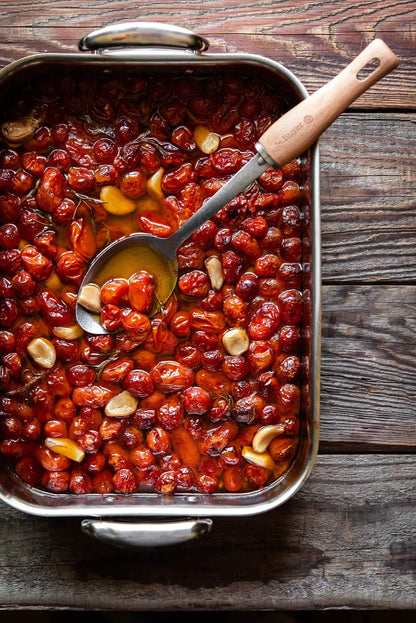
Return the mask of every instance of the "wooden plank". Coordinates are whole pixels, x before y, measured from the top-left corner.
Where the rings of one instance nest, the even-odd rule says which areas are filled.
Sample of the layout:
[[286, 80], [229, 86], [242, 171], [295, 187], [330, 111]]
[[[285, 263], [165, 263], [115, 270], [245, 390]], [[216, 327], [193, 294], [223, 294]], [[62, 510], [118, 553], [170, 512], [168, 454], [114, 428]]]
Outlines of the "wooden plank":
[[206, 30], [222, 33], [251, 32], [272, 33], [287, 32], [293, 34], [299, 32], [320, 32], [329, 34], [334, 31], [352, 31], [359, 25], [362, 30], [369, 31], [376, 27], [389, 31], [398, 24], [402, 25], [404, 35], [412, 32], [416, 10], [414, 3], [408, 0], [394, 3], [390, 0], [381, 0], [375, 4], [372, 0], [366, 0], [351, 2], [347, 0], [333, 0], [330, 5], [324, 0], [311, 0], [305, 7], [294, 0], [260, 0], [254, 4], [237, 0], [229, 0], [225, 3], [221, 0], [195, 0], [185, 5], [174, 0], [160, 1], [145, 0], [141, 3], [139, 16], [136, 4], [123, 0], [116, 0], [110, 4], [104, 0], [99, 1], [93, 0], [56, 0], [52, 5], [46, 0], [39, 0], [35, 3], [21, 5], [18, 0], [3, 0], [0, 24], [6, 26], [57, 26], [78, 24], [97, 27], [97, 16], [105, 23], [114, 23], [116, 19], [123, 21], [132, 21], [140, 18], [149, 21], [166, 21], [167, 16], [175, 23], [178, 19], [192, 27], [199, 25]]
[[321, 421], [321, 451], [339, 451], [362, 452], [383, 449], [387, 451], [416, 448], [416, 286], [392, 286], [366, 287], [341, 285], [323, 287]]
[[412, 114], [387, 114], [375, 113], [349, 114], [345, 113], [329, 128], [320, 141], [321, 161], [321, 176], [323, 278], [325, 283], [356, 282], [378, 283], [396, 281], [416, 281], [416, 231], [415, 227], [416, 185], [416, 117]]
[[407, 201], [414, 199], [416, 187], [416, 114], [406, 113], [381, 113], [371, 112], [358, 114], [345, 112], [326, 131], [320, 139], [321, 173], [321, 191], [322, 203], [331, 209], [345, 206], [346, 199], [355, 206], [369, 208], [383, 206], [397, 208]]
[[414, 576], [416, 551], [414, 502], [416, 491], [416, 456], [362, 456], [320, 456], [309, 480], [292, 500], [278, 509], [256, 517], [215, 519], [212, 533], [199, 541], [171, 548], [135, 551], [114, 550], [91, 540], [80, 533], [79, 520], [62, 519], [56, 520], [26, 516], [4, 505], [0, 505], [1, 536], [0, 561], [0, 601], [3, 608], [64, 608], [93, 610], [219, 610], [348, 608], [411, 609], [416, 607]]

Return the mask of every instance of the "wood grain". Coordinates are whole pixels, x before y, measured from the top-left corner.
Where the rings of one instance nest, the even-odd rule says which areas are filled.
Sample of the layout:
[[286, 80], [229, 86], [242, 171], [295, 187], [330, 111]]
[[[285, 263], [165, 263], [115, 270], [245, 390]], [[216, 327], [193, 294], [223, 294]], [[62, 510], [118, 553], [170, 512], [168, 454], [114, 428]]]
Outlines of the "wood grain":
[[344, 114], [326, 131], [320, 142], [321, 164], [322, 241], [323, 277], [325, 283], [357, 282], [378, 283], [393, 282], [416, 282], [416, 237], [415, 218], [416, 196], [416, 117], [412, 114], [361, 113], [357, 114]]
[[215, 519], [212, 533], [199, 541], [172, 548], [134, 551], [113, 550], [80, 534], [79, 520], [55, 520], [26, 516], [4, 505], [0, 505], [1, 536], [0, 561], [0, 602], [3, 608], [78, 608], [106, 610], [217, 610], [349, 608], [416, 608], [416, 595], [414, 590], [416, 542], [413, 529], [416, 486], [416, 456], [364, 456], [320, 456], [309, 480], [291, 501], [276, 510], [256, 517]]
[[323, 287], [322, 345], [321, 424], [320, 429], [321, 451], [334, 452], [338, 451], [361, 452], [382, 449], [386, 451], [416, 449], [416, 287], [404, 286], [384, 286], [374, 287], [341, 285]]
[[374, 29], [391, 30], [401, 24], [404, 35], [412, 32], [412, 21], [416, 16], [416, 8], [410, 0], [395, 2], [391, 0], [381, 0], [375, 4], [372, 0], [366, 0], [351, 2], [347, 0], [333, 0], [330, 5], [324, 0], [313, 0], [304, 5], [292, 0], [260, 0], [254, 4], [237, 0], [192, 0], [186, 4], [175, 2], [167, 2], [146, 0], [141, 3], [139, 13], [136, 3], [126, 0], [119, 0], [109, 3], [104, 0], [76, 0], [70, 3], [66, 0], [57, 0], [52, 4], [46, 0], [39, 0], [35, 3], [22, 5], [16, 0], [3, 0], [0, 25], [9, 26], [56, 26], [79, 25], [96, 27], [98, 15], [104, 23], [113, 23], [115, 19], [125, 21], [143, 19], [148, 21], [185, 20], [190, 28], [198, 25], [206, 30], [224, 33], [246, 32], [277, 33], [284, 31], [292, 34], [299, 32], [320, 32], [329, 34], [335, 29], [341, 31], [351, 31], [359, 25], [364, 32]]

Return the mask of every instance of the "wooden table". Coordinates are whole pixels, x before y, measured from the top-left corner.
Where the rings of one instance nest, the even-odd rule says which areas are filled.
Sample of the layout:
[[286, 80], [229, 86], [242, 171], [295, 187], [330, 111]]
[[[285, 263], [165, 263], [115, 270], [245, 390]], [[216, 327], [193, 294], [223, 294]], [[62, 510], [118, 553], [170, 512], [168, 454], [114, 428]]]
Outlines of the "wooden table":
[[21, 3], [17, 0], [0, 0], [0, 61], [2, 65], [33, 52], [74, 51], [79, 37], [102, 25], [137, 19], [168, 22], [186, 26], [208, 37], [213, 51], [252, 51], [280, 61], [296, 73], [311, 92], [328, 80], [376, 35], [384, 38], [402, 59], [400, 67], [363, 97], [328, 130], [320, 143], [323, 247], [323, 297], [321, 435], [320, 455], [308, 483], [287, 505], [265, 515], [241, 520], [216, 519], [210, 537], [175, 548], [124, 553], [101, 546], [81, 534], [78, 520], [52, 520], [27, 516], [0, 504], [0, 602], [4, 608], [157, 609], [218, 609], [415, 608], [416, 530], [415, 494], [416, 472], [416, 264], [415, 167], [416, 142], [415, 91], [415, 2], [323, 0], [243, 3], [237, 0], [141, 1], [83, 0]]

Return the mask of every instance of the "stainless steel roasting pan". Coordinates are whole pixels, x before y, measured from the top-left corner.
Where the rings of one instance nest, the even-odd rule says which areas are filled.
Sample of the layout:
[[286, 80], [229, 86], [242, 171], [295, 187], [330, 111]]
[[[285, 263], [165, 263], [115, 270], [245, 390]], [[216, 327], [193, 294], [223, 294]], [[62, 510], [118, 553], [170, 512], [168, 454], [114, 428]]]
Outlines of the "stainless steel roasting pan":
[[[27, 485], [2, 462], [0, 466], [0, 498], [15, 508], [28, 513], [45, 517], [83, 517], [82, 529], [102, 541], [121, 547], [166, 545], [180, 542], [200, 536], [209, 530], [212, 524], [211, 517], [220, 516], [237, 517], [256, 514], [271, 510], [289, 500], [305, 482], [311, 471], [318, 450], [320, 362], [320, 313], [321, 297], [320, 274], [320, 219], [318, 150], [316, 145], [302, 156], [302, 187], [304, 226], [302, 243], [304, 276], [303, 293], [304, 303], [302, 368], [304, 372], [301, 415], [301, 439], [298, 453], [288, 472], [284, 476], [261, 490], [249, 493], [221, 493], [209, 495], [196, 493], [175, 494], [171, 496], [142, 493], [128, 495], [116, 494], [107, 495], [93, 494], [78, 496], [71, 494], [52, 494]], [[295, 75], [280, 63], [258, 55], [239, 53], [207, 53], [208, 41], [188, 30], [163, 24], [134, 22], [112, 26], [91, 33], [82, 39], [79, 46], [81, 50], [91, 50], [93, 54], [35, 54], [12, 63], [0, 71], [0, 107], [9, 93], [33, 78], [74, 68], [93, 71], [97, 68], [121, 73], [126, 71], [181, 74], [185, 76], [235, 74], [263, 79], [282, 93], [291, 106], [308, 96], [307, 91]]]

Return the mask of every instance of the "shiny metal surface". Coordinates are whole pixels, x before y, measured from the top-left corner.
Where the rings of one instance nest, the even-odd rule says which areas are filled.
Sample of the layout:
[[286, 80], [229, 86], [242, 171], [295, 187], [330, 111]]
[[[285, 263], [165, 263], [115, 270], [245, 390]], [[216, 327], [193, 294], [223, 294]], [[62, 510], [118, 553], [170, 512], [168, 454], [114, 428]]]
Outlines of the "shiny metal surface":
[[[69, 516], [86, 517], [162, 517], [169, 518], [188, 517], [241, 516], [258, 514], [273, 509], [290, 499], [304, 483], [310, 474], [318, 449], [320, 372], [321, 298], [319, 171], [318, 147], [314, 145], [302, 159], [302, 170], [304, 226], [305, 249], [310, 249], [309, 255], [303, 259], [305, 279], [304, 290], [304, 330], [306, 349], [303, 357], [304, 369], [310, 371], [303, 391], [302, 438], [299, 451], [289, 471], [281, 478], [261, 490], [250, 493], [218, 493], [211, 495], [192, 493], [169, 496], [143, 492], [126, 496], [121, 494], [76, 496], [71, 494], [52, 494], [27, 485], [0, 458], [0, 498], [15, 508], [31, 514], [47, 517]], [[102, 55], [68, 54], [41, 54], [28, 57], [12, 63], [0, 71], [0, 99], [9, 97], [9, 91], [35, 76], [74, 67], [83, 70], [87, 68], [109, 71], [182, 72], [186, 75], [208, 75], [225, 73], [240, 74], [265, 80], [280, 90], [292, 105], [307, 97], [307, 92], [303, 85], [287, 68], [272, 60], [254, 54], [191, 54], [183, 50], [150, 50], [130, 49], [109, 51]]]
[[155, 22], [128, 22], [126, 23], [113, 25], [91, 32], [80, 40], [79, 45], [79, 50], [98, 50], [104, 48], [136, 46], [145, 46], [150, 47], [155, 46], [184, 48], [200, 52], [208, 49], [209, 45], [208, 41], [204, 38], [187, 29], [167, 24]]
[[108, 545], [120, 548], [149, 547], [158, 547], [170, 545], [176, 545], [191, 540], [200, 538], [210, 531], [212, 527], [212, 519], [201, 519], [161, 522], [138, 522], [134, 523], [95, 519], [84, 519], [81, 524], [83, 532]]
[[[171, 288], [164, 298], [158, 297], [160, 303], [164, 304], [171, 294], [176, 284], [178, 273], [176, 254], [178, 247], [187, 239], [204, 223], [214, 215], [232, 199], [240, 193], [270, 166], [260, 154], [256, 154], [253, 158], [210, 198], [205, 202], [203, 206], [184, 223], [176, 232], [165, 240], [149, 234], [134, 234], [114, 242], [101, 251], [92, 261], [80, 287], [80, 292], [87, 283], [96, 283], [96, 276], [102, 266], [123, 249], [127, 247], [135, 247], [144, 244], [157, 251], [166, 261], [166, 269], [171, 271]], [[77, 299], [76, 308], [76, 320], [86, 332], [104, 335], [110, 333], [102, 325], [98, 316], [80, 305]]]

